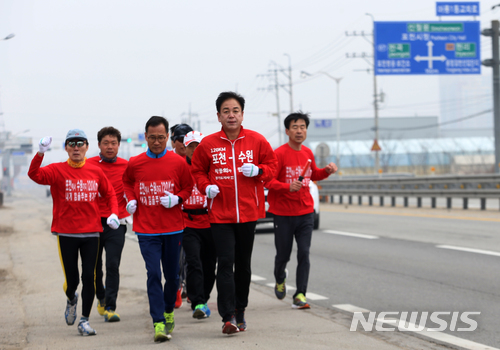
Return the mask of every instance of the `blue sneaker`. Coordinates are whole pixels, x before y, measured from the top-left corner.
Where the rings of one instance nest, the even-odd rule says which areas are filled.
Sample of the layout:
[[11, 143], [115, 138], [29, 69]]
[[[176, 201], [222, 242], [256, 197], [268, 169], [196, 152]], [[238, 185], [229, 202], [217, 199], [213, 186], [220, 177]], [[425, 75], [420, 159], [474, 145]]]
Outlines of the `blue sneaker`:
[[210, 316], [211, 312], [207, 305], [208, 304], [198, 304], [193, 311], [193, 318], [200, 319], [207, 318]]
[[76, 319], [77, 315], [77, 310], [78, 294], [79, 293], [75, 292], [75, 296], [73, 300], [72, 301], [68, 300], [67, 299], [67, 304], [65, 312], [65, 318], [67, 325], [73, 325]]

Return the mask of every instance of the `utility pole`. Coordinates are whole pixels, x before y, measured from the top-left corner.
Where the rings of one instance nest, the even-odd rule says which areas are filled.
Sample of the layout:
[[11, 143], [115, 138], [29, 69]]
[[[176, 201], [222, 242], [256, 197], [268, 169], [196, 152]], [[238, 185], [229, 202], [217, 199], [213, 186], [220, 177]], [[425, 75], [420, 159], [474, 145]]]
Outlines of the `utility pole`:
[[[374, 96], [374, 123], [375, 135], [374, 146], [378, 143], [379, 135], [379, 129], [378, 124], [379, 126], [378, 113], [378, 105], [377, 84], [375, 66], [375, 44], [376, 40], [375, 33], [375, 24], [373, 15], [368, 13], [366, 14], [372, 18], [373, 28], [373, 40], [372, 44], [373, 52], [373, 75], [374, 93], [373, 98]], [[376, 175], [379, 173], [380, 165], [379, 154], [379, 150], [374, 150], [375, 154], [375, 162], [374, 171]]]
[[485, 29], [480, 33], [483, 35], [492, 37], [492, 59], [487, 59], [482, 62], [483, 66], [493, 67], [493, 108], [494, 126], [495, 148], [495, 160], [494, 173], [500, 173], [500, 64], [499, 41], [499, 36], [500, 28], [498, 19], [491, 22], [491, 28]]
[[[293, 85], [292, 76], [291, 59], [290, 55], [285, 53], [284, 55], [288, 56], [289, 60], [289, 65], [287, 70], [286, 70], [275, 62], [273, 61], [269, 62], [274, 65], [274, 69], [268, 69], [268, 73], [266, 74], [257, 75], [257, 77], [266, 77], [273, 81], [272, 85], [270, 84], [268, 88], [265, 88], [265, 90], [269, 90], [274, 89], [276, 96], [277, 112], [272, 115], [276, 115], [278, 120], [278, 131], [279, 143], [281, 146], [283, 137], [281, 129], [282, 128], [281, 121], [281, 116], [279, 94], [279, 87], [283, 88], [289, 95], [290, 99], [290, 113], [294, 112], [293, 111]], [[278, 72], [282, 73], [286, 76], [288, 80], [288, 84], [280, 84], [279, 79]], [[259, 88], [259, 90], [264, 90], [264, 88]]]
[[288, 90], [290, 98], [289, 97], [290, 103], [290, 114], [293, 113], [294, 109], [293, 106], [293, 89], [292, 74], [291, 57], [289, 54], [285, 53], [284, 55], [288, 57], [288, 63], [289, 63], [288, 67], [288, 71], [289, 85]]
[[274, 72], [275, 84], [276, 100], [277, 106], [277, 113], [278, 127], [279, 145], [283, 144], [282, 143], [281, 123], [280, 112], [279, 92], [278, 68], [278, 65], [274, 62], [273, 62], [275, 66]]
[[[359, 35], [355, 32], [351, 34], [346, 32], [346, 36], [360, 36], [369, 42], [372, 46], [373, 57], [373, 62], [369, 62], [366, 58], [371, 57], [363, 52], [359, 55], [353, 54], [351, 57], [348, 53], [346, 58], [362, 58], [370, 64], [372, 68], [365, 70], [369, 72], [371, 69], [373, 73], [373, 86], [374, 90], [373, 95], [374, 117], [374, 142], [372, 147], [372, 151], [375, 152], [374, 173], [377, 175], [379, 174], [380, 166], [380, 160], [379, 155], [380, 149], [378, 141], [379, 141], [379, 107], [378, 103], [383, 101], [383, 94], [377, 94], [377, 81], [375, 67], [375, 23], [373, 15], [366, 13], [366, 15], [370, 16], [372, 20], [373, 25], [372, 34], [366, 34], [362, 31]], [[371, 42], [364, 37], [372, 35], [372, 39], [373, 38]]]

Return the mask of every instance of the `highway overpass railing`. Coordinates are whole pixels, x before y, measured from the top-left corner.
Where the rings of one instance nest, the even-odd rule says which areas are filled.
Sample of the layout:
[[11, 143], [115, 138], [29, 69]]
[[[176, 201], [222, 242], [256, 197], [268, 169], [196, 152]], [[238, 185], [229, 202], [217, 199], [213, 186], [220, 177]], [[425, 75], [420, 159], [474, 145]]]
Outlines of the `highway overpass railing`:
[[496, 174], [484, 175], [437, 175], [418, 177], [404, 174], [397, 176], [381, 176], [349, 177], [335, 176], [319, 182], [319, 194], [325, 198], [331, 197], [329, 201], [333, 202], [333, 196], [339, 196], [339, 203], [343, 203], [344, 196], [347, 196], [348, 203], [352, 204], [353, 197], [358, 197], [358, 204], [362, 205], [362, 196], [368, 196], [370, 206], [373, 202], [373, 197], [380, 197], [379, 204], [383, 206], [385, 197], [391, 197], [391, 206], [396, 206], [396, 197], [402, 197], [404, 201], [404, 207], [408, 207], [408, 198], [417, 198], [417, 207], [422, 207], [422, 198], [431, 198], [431, 208], [436, 208], [436, 198], [446, 198], [447, 208], [451, 209], [452, 203], [452, 198], [461, 198], [463, 202], [463, 208], [467, 210], [469, 199], [473, 198], [480, 199], [480, 206], [482, 210], [486, 210], [486, 199], [496, 198], [500, 200], [500, 175]]

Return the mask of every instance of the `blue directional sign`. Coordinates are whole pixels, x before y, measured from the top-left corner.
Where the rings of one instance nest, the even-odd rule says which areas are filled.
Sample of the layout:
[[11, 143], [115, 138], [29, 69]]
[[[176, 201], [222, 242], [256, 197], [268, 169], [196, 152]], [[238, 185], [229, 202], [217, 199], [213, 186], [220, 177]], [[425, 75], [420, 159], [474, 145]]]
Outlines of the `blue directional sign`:
[[405, 75], [414, 74], [427, 75], [450, 74], [481, 74], [480, 45], [480, 27], [478, 21], [458, 21], [456, 22], [375, 22], [375, 75]]
[[480, 16], [480, 7], [479, 2], [436, 2], [436, 16]]

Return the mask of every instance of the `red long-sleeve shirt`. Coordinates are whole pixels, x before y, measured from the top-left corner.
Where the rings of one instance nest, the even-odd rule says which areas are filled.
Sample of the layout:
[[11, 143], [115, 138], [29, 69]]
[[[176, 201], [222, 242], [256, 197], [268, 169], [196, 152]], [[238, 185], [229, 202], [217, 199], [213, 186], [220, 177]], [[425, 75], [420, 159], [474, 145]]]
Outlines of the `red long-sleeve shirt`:
[[[308, 214], [314, 212], [314, 202], [309, 190], [309, 182], [323, 180], [330, 175], [323, 169], [317, 168], [314, 156], [311, 150], [302, 144], [300, 152], [292, 149], [287, 143], [274, 150], [278, 160], [278, 169], [273, 180], [265, 183], [265, 187], [269, 190], [267, 199], [269, 206], [268, 212], [276, 215], [285, 216], [298, 216]], [[309, 158], [312, 160], [311, 166], [304, 176], [303, 185], [299, 191], [294, 192], [290, 192], [290, 184], [294, 181], [298, 179]]]
[[118, 214], [118, 205], [113, 187], [101, 169], [87, 162], [82, 168], [73, 168], [66, 162], [54, 163], [40, 168], [43, 158], [36, 153], [32, 161], [28, 173], [29, 177], [35, 182], [42, 185], [49, 185], [53, 201], [53, 216], [51, 232], [68, 234], [102, 232], [101, 216], [97, 199], [99, 193], [111, 209], [112, 213]]
[[[270, 180], [273, 176], [276, 169], [276, 158], [268, 141], [259, 133], [242, 127], [239, 136], [234, 140], [229, 140], [223, 130], [205, 137], [197, 147], [192, 160], [192, 172], [200, 191], [206, 194], [206, 187], [211, 184], [218, 185], [220, 192], [214, 199], [209, 200], [209, 219], [211, 223], [242, 223], [254, 221], [265, 216], [265, 206], [264, 191], [262, 181]], [[262, 174], [254, 177], [247, 177], [242, 174], [241, 166], [246, 163], [252, 163], [262, 170]]]
[[150, 157], [148, 151], [130, 159], [127, 167], [123, 175], [123, 183], [128, 201], [137, 200], [137, 209], [134, 214], [133, 229], [137, 234], [172, 234], [184, 231], [184, 222], [180, 204], [168, 209], [161, 204], [160, 197], [165, 196], [165, 189], [184, 200], [190, 197], [193, 186], [193, 181], [185, 159], [170, 151], [157, 158]]
[[[101, 168], [111, 183], [115, 191], [118, 204], [119, 212], [117, 214], [120, 219], [130, 216], [130, 215], [126, 210], [126, 206], [127, 202], [125, 197], [123, 183], [123, 174], [127, 166], [128, 161], [122, 158], [117, 158], [116, 162], [112, 163], [106, 162], [101, 160], [100, 156], [97, 156], [87, 159], [87, 162]], [[105, 201], [99, 199], [99, 208], [100, 206], [101, 217], [109, 217], [111, 214], [111, 210]]]

